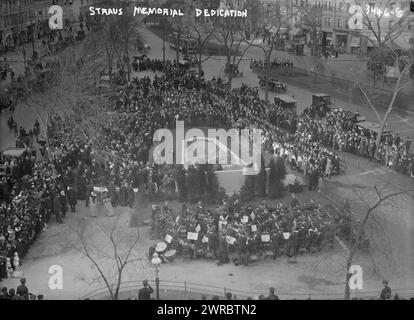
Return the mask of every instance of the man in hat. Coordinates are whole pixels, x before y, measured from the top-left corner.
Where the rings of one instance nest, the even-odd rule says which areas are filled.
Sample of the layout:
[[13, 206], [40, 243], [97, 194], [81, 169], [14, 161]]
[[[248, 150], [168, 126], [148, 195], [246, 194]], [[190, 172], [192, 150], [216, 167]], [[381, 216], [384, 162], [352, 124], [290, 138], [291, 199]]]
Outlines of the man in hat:
[[71, 186], [69, 186], [67, 192], [67, 196], [70, 208], [72, 213], [75, 213], [76, 211], [77, 198], [76, 193], [73, 187]]
[[67, 208], [67, 198], [64, 191], [63, 190], [60, 192], [59, 201], [61, 204], [61, 209], [62, 217], [64, 218], [66, 216]]
[[148, 284], [148, 280], [144, 280], [143, 283], [143, 288], [140, 289], [138, 293], [138, 299], [141, 300], [151, 300], [151, 295], [153, 292], [153, 291], [152, 287]]
[[388, 285], [388, 280], [383, 280], [383, 283], [384, 287], [381, 292], [380, 296], [380, 300], [387, 300], [391, 299], [392, 290], [391, 289]]
[[56, 222], [59, 223], [63, 223], [61, 215], [62, 209], [62, 205], [58, 197], [54, 196], [52, 197], [53, 207], [53, 211], [56, 217]]
[[296, 197], [295, 193], [291, 193], [292, 198], [290, 202], [290, 205], [292, 209], [295, 208], [296, 208], [300, 206], [298, 199]]
[[279, 300], [279, 297], [275, 294], [275, 290], [272, 286], [269, 290], [269, 296], [265, 298], [267, 299], [265, 300]]
[[17, 288], [16, 294], [21, 297], [21, 298], [26, 299], [28, 298], [28, 294], [29, 292], [27, 286], [24, 284], [26, 284], [26, 280], [25, 278], [21, 278], [20, 281], [21, 284]]

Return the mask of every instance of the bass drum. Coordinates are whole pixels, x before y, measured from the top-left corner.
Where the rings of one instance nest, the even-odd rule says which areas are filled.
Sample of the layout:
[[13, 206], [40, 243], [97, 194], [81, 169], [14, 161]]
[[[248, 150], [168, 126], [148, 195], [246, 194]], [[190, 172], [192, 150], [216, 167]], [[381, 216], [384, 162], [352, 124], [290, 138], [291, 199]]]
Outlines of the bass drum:
[[174, 249], [170, 250], [167, 250], [169, 251], [165, 252], [164, 256], [167, 261], [171, 262], [175, 260], [176, 254], [176, 250]]
[[166, 243], [162, 241], [160, 242], [158, 242], [155, 248], [156, 252], [159, 254], [161, 254], [165, 252], [167, 248], [167, 243]]

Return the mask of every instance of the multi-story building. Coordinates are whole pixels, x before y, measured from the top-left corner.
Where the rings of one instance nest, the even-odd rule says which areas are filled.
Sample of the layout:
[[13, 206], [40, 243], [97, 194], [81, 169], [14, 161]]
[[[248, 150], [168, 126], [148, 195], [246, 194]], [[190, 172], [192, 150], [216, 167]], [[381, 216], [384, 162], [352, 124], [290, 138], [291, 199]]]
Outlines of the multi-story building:
[[63, 17], [65, 25], [69, 25], [80, 22], [85, 16], [89, 11], [89, 7], [94, 5], [98, 3], [103, 1], [101, 0], [55, 0], [56, 4], [60, 5], [63, 9]]
[[33, 35], [33, 30], [35, 26], [35, 20], [33, 10], [33, 0], [2, 0], [0, 3], [0, 49], [4, 50], [6, 48], [13, 48], [32, 39]]
[[[379, 28], [381, 36], [384, 40], [387, 34], [390, 35], [393, 29], [403, 15], [409, 15], [409, 0], [403, 0], [392, 2], [387, 1], [361, 0], [291, 0], [291, 12], [293, 23], [297, 28], [299, 25], [302, 30], [307, 36], [307, 40], [311, 42], [315, 41], [321, 47], [333, 46], [347, 52], [358, 52], [367, 53], [376, 43], [376, 38], [375, 33], [378, 33], [376, 19], [375, 15], [380, 15], [382, 10], [386, 9], [386, 13], [382, 15], [379, 21]], [[403, 51], [410, 49], [410, 41], [413, 42], [414, 26], [414, 14], [408, 17], [410, 21], [404, 30], [395, 34], [388, 45], [394, 45]], [[350, 29], [348, 21], [352, 15], [348, 12], [353, 4], [359, 5], [363, 11], [362, 17], [364, 22], [361, 29]], [[366, 27], [367, 19], [373, 21], [373, 31]]]
[[33, 8], [36, 21], [36, 34], [38, 39], [49, 34], [50, 30], [48, 20], [49, 22], [49, 15], [48, 10], [52, 3], [51, 0], [34, 0], [34, 3]]

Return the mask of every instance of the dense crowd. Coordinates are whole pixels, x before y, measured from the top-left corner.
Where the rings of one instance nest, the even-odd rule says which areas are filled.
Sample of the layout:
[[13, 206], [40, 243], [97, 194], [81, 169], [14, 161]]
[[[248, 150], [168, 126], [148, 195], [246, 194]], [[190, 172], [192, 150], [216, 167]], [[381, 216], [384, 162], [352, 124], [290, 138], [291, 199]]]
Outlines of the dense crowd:
[[[338, 154], [327, 149], [332, 146], [337, 150], [354, 152], [372, 158], [371, 145], [373, 137], [355, 129], [354, 123], [349, 121], [341, 110], [330, 112], [326, 118], [319, 120], [297, 115], [292, 111], [273, 104], [269, 104], [260, 99], [257, 90], [244, 85], [238, 89], [228, 90], [222, 79], [200, 80], [182, 70], [177, 70], [172, 62], [168, 60], [164, 75], [148, 78], [134, 79], [120, 91], [111, 111], [114, 115], [103, 127], [98, 150], [93, 144], [75, 140], [68, 144], [56, 139], [50, 145], [47, 156], [40, 162], [35, 162], [30, 153], [21, 159], [13, 159], [7, 165], [16, 169], [2, 179], [1, 224], [0, 248], [3, 259], [2, 277], [5, 275], [5, 260], [16, 252], [22, 257], [41, 230], [45, 229], [51, 215], [55, 215], [57, 221], [62, 223], [69, 206], [76, 211], [76, 200], [96, 201], [91, 188], [97, 185], [108, 187], [108, 195], [113, 205], [134, 205], [134, 188], [140, 188], [152, 200], [157, 200], [157, 194], [170, 195], [175, 193], [175, 168], [168, 166], [159, 166], [152, 163], [150, 157], [154, 132], [160, 128], [173, 128], [176, 120], [183, 120], [190, 126], [222, 127], [227, 128], [261, 128], [263, 132], [263, 146], [268, 151], [286, 158], [293, 168], [301, 170], [310, 177], [310, 186], [315, 187], [320, 176], [328, 176], [341, 173]], [[283, 227], [277, 232], [273, 229], [259, 231], [269, 233], [290, 232], [294, 240], [303, 221], [328, 217], [326, 213], [305, 209], [294, 212], [283, 206], [279, 208], [251, 208], [259, 214], [277, 223], [286, 219], [296, 221], [295, 233], [291, 225]], [[393, 139], [387, 137], [380, 148], [378, 160], [403, 172], [412, 173], [413, 163], [409, 140], [403, 143], [398, 136]], [[48, 136], [58, 137], [64, 130], [64, 123], [51, 117]], [[20, 130], [20, 134], [30, 143], [38, 133], [37, 124], [31, 134]], [[326, 226], [313, 222], [314, 226], [304, 225], [304, 232], [308, 234], [316, 228], [320, 232]], [[326, 234], [320, 237], [312, 237], [311, 246], [320, 247]], [[153, 60], [148, 67], [158, 71], [160, 61]], [[310, 247], [296, 239], [297, 243], [289, 248]], [[15, 122], [10, 120], [10, 129], [15, 130]], [[229, 215], [226, 209], [219, 214]], [[334, 220], [325, 218], [326, 223]]]
[[155, 233], [167, 243], [169, 247], [159, 249], [155, 247], [150, 248], [149, 257], [157, 250], [166, 263], [170, 255], [161, 255], [175, 249], [175, 253], [191, 259], [204, 258], [218, 260], [218, 264], [232, 262], [237, 265], [242, 264], [247, 265], [267, 257], [275, 259], [283, 254], [293, 258], [300, 252], [314, 252], [319, 251], [326, 247], [332, 247], [335, 235], [339, 235], [344, 239], [352, 240], [359, 225], [352, 221], [349, 211], [336, 211], [331, 208], [324, 208], [312, 201], [307, 204], [301, 205], [294, 195], [289, 206], [281, 202], [275, 207], [271, 207], [265, 202], [257, 206], [241, 207], [238, 198], [231, 202], [225, 201], [219, 206], [212, 208], [207, 208], [200, 202], [194, 205], [183, 204], [181, 213], [175, 213], [166, 205], [153, 205], [153, 216]]

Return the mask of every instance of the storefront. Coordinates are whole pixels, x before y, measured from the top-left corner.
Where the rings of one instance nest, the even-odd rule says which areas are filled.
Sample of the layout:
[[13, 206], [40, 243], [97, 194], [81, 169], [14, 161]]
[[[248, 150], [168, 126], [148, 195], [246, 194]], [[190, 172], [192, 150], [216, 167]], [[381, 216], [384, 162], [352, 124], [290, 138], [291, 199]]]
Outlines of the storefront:
[[353, 37], [351, 38], [350, 47], [350, 53], [353, 54], [358, 54], [360, 50], [361, 42], [361, 38], [359, 37]]
[[14, 46], [13, 35], [10, 31], [9, 33], [6, 33], [4, 37], [4, 44], [6, 48], [13, 48]]
[[348, 45], [348, 34], [344, 33], [337, 33], [336, 36], [335, 42], [337, 50], [338, 48], [339, 50], [340, 51], [345, 51]]

